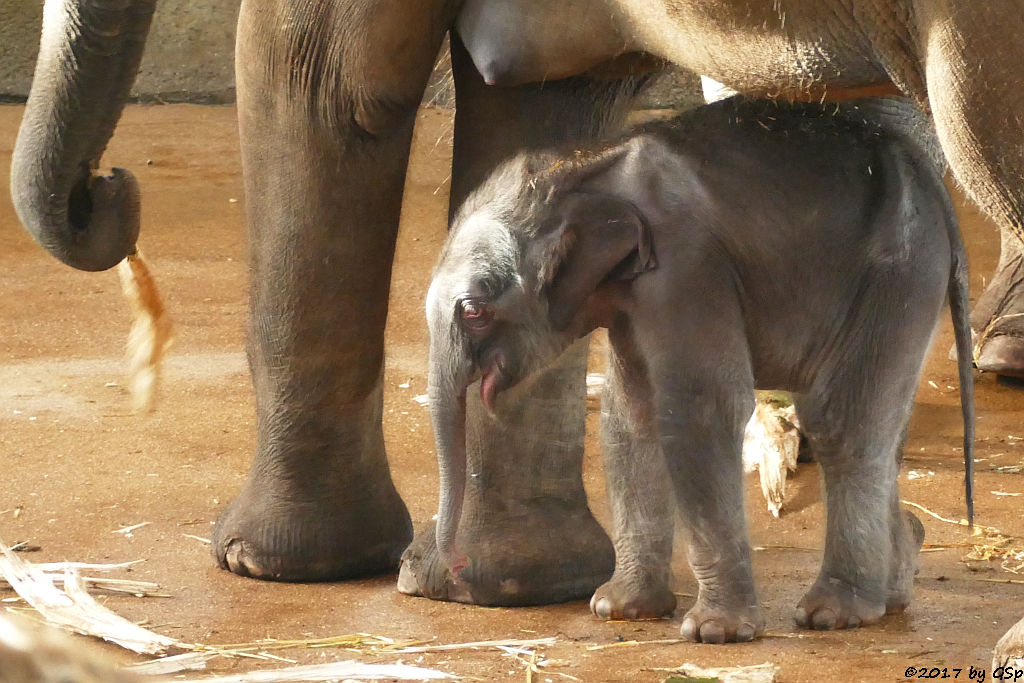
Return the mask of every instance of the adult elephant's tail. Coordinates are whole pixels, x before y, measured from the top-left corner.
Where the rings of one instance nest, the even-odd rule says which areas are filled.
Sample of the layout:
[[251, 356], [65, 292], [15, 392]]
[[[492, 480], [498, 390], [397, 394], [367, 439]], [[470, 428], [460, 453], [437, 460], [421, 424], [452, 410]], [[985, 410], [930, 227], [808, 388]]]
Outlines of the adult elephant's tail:
[[82, 270], [96, 271], [111, 268], [133, 251], [139, 227], [139, 201], [136, 179], [126, 170], [114, 169], [110, 177], [92, 175], [120, 116], [136, 75], [155, 6], [155, 0], [46, 0], [41, 42], [33, 83], [12, 159], [11, 190], [14, 206], [25, 227], [41, 245], [62, 262]]

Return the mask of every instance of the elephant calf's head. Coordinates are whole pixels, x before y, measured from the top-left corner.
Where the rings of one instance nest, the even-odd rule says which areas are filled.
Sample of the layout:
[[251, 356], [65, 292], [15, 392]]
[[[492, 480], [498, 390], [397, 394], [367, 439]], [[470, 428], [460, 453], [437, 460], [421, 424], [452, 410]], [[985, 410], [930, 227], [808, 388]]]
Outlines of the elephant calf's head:
[[547, 155], [518, 157], [501, 166], [464, 204], [455, 221], [427, 296], [427, 314], [431, 340], [428, 384], [441, 476], [441, 499], [437, 532], [438, 548], [456, 574], [463, 561], [454, 548], [454, 534], [461, 510], [466, 468], [465, 439], [465, 407], [467, 387], [479, 377], [482, 402], [488, 411], [496, 414], [498, 396], [552, 363], [573, 341], [605, 321], [614, 284], [654, 265], [649, 235], [640, 214], [630, 202], [587, 184], [619, 169], [636, 146], [626, 143], [591, 155], [564, 159]]

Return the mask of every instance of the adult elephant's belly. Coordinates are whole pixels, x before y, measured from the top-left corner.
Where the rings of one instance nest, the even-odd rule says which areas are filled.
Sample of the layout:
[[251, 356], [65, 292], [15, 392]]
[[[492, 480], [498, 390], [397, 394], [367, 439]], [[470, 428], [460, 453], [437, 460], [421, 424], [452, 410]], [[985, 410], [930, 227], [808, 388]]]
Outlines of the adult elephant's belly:
[[635, 51], [622, 33], [618, 15], [612, 3], [596, 0], [468, 0], [462, 6], [455, 25], [456, 32], [485, 82], [491, 85], [509, 86], [564, 78], [583, 73], [622, 54]]
[[[885, 56], [881, 60], [869, 42], [876, 37], [834, 0], [796, 3], [782, 12], [774, 0], [723, 1], [607, 0], [470, 0], [464, 4], [456, 23], [456, 31], [485, 82], [494, 85], [512, 85], [558, 79], [597, 70], [607, 63], [629, 53], [647, 53], [711, 77], [747, 94], [818, 98], [837, 91], [881, 86], [890, 82]], [[650, 62], [626, 61], [627, 66], [645, 68]], [[888, 44], [900, 45], [899, 36], [886, 36]], [[889, 31], [899, 24], [888, 22]]]
[[901, 45], [900, 22], [882, 22], [886, 36], [873, 35], [870, 26], [863, 24], [868, 18], [856, 16], [838, 0], [781, 3], [776, 0], [616, 0], [637, 47], [750, 94], [778, 94], [797, 95], [827, 87], [848, 89], [877, 86], [889, 82], [890, 76], [885, 67], [902, 61], [896, 56], [878, 55], [873, 43], [884, 37], [886, 44]]

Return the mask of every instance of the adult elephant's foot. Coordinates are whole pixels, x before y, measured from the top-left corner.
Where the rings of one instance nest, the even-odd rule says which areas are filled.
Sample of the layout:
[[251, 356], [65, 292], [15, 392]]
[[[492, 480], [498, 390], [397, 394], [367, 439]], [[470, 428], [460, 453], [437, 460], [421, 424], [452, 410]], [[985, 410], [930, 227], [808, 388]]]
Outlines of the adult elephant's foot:
[[388, 478], [380, 483], [362, 478], [358, 490], [343, 495], [325, 484], [321, 498], [299, 500], [287, 497], [274, 485], [255, 483], [251, 476], [242, 491], [223, 512], [214, 529], [211, 550], [219, 566], [242, 576], [281, 581], [319, 581], [351, 578], [394, 571], [402, 553], [412, 538], [412, 524], [405, 506]]
[[708, 599], [701, 595], [694, 606], [684, 616], [680, 631], [684, 638], [697, 642], [712, 644], [721, 644], [729, 642], [750, 642], [763, 632], [765, 623], [763, 614], [753, 598], [745, 604], [738, 601], [720, 601]]
[[972, 313], [972, 326], [978, 346], [977, 364], [980, 370], [1024, 379], [1024, 261], [1019, 243], [1015, 238], [1004, 236], [999, 267], [986, 289], [979, 298]]
[[871, 599], [860, 594], [856, 588], [836, 579], [823, 576], [819, 578], [798, 604], [794, 617], [797, 624], [803, 628], [819, 630], [829, 630], [853, 628], [877, 622], [886, 612], [886, 605], [884, 601]]
[[417, 537], [402, 557], [398, 583], [399, 592], [433, 599], [492, 606], [517, 606], [555, 603], [585, 598], [611, 575], [614, 564], [612, 543], [586, 507], [571, 506], [560, 500], [531, 500], [523, 503], [526, 508], [514, 512], [492, 509], [477, 515], [465, 514], [460, 525], [456, 546], [468, 559], [468, 565], [454, 578], [437, 553], [433, 524]]
[[609, 581], [599, 587], [591, 598], [590, 607], [595, 616], [604, 619], [653, 619], [671, 616], [676, 608], [676, 597], [664, 582], [648, 577], [623, 576], [618, 570]]

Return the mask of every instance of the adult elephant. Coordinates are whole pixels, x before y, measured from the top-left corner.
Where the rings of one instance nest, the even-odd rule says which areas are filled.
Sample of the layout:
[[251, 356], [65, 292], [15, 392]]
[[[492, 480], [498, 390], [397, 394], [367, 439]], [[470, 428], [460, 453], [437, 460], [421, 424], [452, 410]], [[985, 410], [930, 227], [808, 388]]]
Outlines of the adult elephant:
[[[249, 353], [258, 411], [256, 456], [249, 479], [217, 523], [212, 548], [219, 564], [239, 574], [283, 580], [318, 580], [392, 569], [411, 539], [410, 519], [390, 480], [381, 431], [383, 340], [389, 278], [415, 111], [442, 40], [450, 31], [457, 98], [452, 208], [497, 162], [520, 149], [588, 139], [617, 124], [654, 60], [671, 60], [747, 93], [819, 98], [894, 86], [930, 108], [951, 168], [978, 203], [1004, 226], [1004, 257], [997, 277], [979, 305], [974, 327], [989, 332], [982, 362], [1011, 371], [1024, 369], [1024, 329], [1017, 318], [988, 322], [1024, 307], [1014, 288], [1023, 280], [1020, 254], [1024, 209], [1023, 48], [1018, 0], [901, 0], [869, 2], [815, 0], [243, 0], [238, 33], [237, 86], [251, 246]], [[583, 358], [579, 351], [532, 388], [533, 397], [506, 407], [507, 421], [499, 425], [477, 415], [468, 429], [471, 474], [459, 534], [471, 562], [455, 582], [438, 558], [431, 528], [407, 549], [400, 589], [429, 596], [493, 604], [537, 603], [586, 595], [612, 572], [612, 546], [589, 513], [581, 484]], [[27, 227], [55, 256], [80, 269], [107, 269], [131, 249], [137, 230], [137, 195], [128, 173], [101, 180], [92, 171], [113, 129], [135, 71], [155, 0], [48, 0], [35, 82], [15, 151], [12, 186], [16, 207]]]

